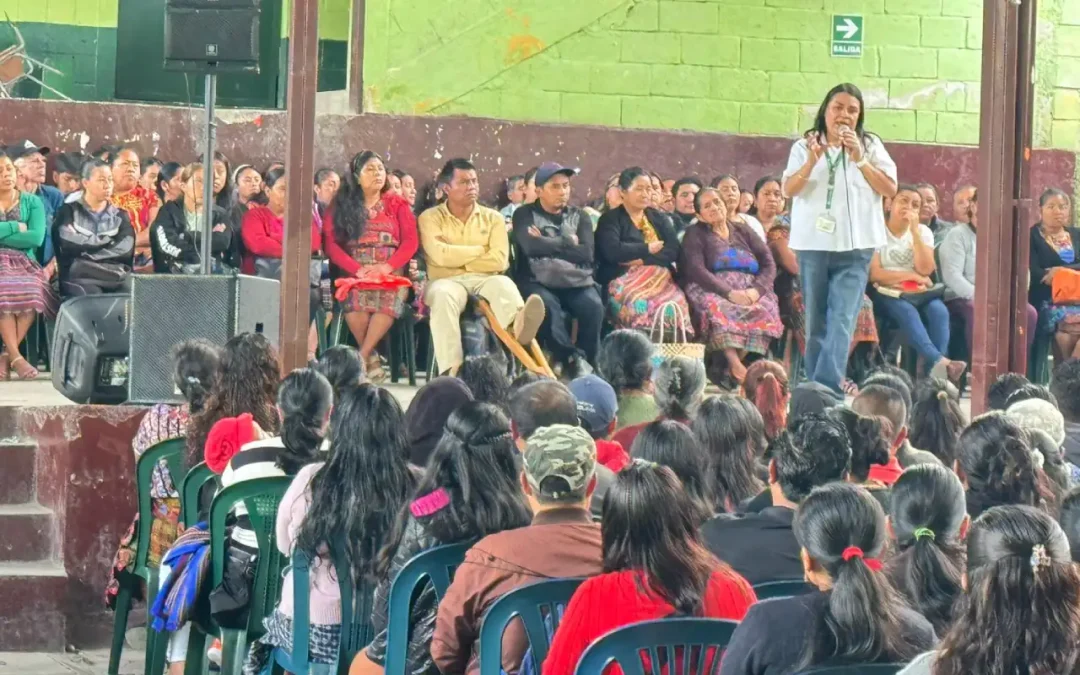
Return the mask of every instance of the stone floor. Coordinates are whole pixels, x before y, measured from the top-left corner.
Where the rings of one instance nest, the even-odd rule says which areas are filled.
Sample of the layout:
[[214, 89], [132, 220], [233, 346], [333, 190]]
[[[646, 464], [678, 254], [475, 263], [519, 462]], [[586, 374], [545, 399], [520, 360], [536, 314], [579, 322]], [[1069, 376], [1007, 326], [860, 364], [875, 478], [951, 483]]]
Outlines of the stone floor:
[[[107, 671], [110, 652], [106, 649], [59, 654], [0, 652], [0, 675], [101, 675]], [[119, 675], [142, 675], [144, 668], [143, 652], [136, 649], [125, 649]]]

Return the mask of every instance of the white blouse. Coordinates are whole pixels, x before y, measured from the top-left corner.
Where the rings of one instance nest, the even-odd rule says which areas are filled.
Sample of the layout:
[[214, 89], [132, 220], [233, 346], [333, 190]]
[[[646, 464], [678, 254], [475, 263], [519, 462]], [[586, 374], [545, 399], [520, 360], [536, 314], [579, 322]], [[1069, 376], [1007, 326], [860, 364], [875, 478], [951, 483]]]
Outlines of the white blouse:
[[[792, 200], [790, 246], [792, 250], [838, 252], [865, 249], [876, 249], [886, 244], [882, 196], [876, 193], [845, 152], [837, 169], [831, 209], [826, 209], [829, 178], [827, 156], [823, 155], [816, 163], [804, 187]], [[896, 165], [878, 137], [871, 136], [865, 150], [867, 159], [895, 182], [897, 178]], [[801, 139], [793, 145], [783, 177], [784, 183], [804, 165], [809, 156], [809, 150], [805, 139]], [[828, 212], [836, 223], [831, 233], [817, 227], [818, 219]]]

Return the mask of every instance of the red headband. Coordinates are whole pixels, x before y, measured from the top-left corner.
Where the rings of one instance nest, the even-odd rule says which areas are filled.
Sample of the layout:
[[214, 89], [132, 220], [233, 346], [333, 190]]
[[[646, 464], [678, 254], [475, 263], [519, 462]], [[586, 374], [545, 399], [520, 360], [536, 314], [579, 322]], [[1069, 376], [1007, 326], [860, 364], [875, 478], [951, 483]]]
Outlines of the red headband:
[[849, 561], [853, 558], [859, 558], [863, 560], [864, 564], [873, 571], [881, 571], [883, 566], [880, 560], [873, 558], [866, 558], [862, 549], [856, 546], [848, 546], [842, 553], [842, 558], [845, 562]]

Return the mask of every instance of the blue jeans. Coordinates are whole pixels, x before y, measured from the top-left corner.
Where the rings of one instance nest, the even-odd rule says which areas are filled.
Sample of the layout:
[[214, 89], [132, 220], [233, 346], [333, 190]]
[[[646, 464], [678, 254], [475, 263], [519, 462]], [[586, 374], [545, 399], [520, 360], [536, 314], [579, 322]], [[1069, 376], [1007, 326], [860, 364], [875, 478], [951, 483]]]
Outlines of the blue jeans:
[[821, 251], [796, 251], [805, 309], [806, 351], [804, 360], [808, 379], [828, 387], [842, 395], [841, 383], [845, 375], [851, 339], [862, 304], [873, 248], [839, 252]]
[[947, 350], [950, 338], [950, 321], [948, 309], [941, 299], [935, 299], [917, 308], [906, 300], [886, 296], [875, 292], [872, 297], [876, 307], [897, 324], [906, 344], [912, 346], [919, 355], [923, 357], [926, 369], [930, 368], [942, 358]]

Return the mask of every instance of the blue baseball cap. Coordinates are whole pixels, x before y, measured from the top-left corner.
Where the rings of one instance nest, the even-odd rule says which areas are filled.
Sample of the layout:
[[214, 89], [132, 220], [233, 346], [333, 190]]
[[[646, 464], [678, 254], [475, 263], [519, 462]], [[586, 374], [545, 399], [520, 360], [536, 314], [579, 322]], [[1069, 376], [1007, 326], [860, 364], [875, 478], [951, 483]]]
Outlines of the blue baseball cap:
[[618, 405], [616, 394], [611, 385], [601, 378], [593, 374], [589, 374], [575, 379], [570, 383], [569, 388], [576, 400], [577, 413], [581, 424], [592, 435], [603, 433], [615, 418], [617, 413]]

